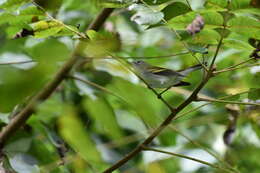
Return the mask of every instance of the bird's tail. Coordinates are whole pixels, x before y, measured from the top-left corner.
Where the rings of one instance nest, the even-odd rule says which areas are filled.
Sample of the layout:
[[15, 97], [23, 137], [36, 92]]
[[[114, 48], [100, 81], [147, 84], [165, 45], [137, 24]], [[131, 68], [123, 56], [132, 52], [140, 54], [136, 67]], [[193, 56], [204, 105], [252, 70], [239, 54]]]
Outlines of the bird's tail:
[[182, 70], [177, 71], [180, 72], [182, 74], [186, 76], [187, 75], [191, 72], [201, 69], [203, 67], [202, 64], [199, 64], [192, 66]]

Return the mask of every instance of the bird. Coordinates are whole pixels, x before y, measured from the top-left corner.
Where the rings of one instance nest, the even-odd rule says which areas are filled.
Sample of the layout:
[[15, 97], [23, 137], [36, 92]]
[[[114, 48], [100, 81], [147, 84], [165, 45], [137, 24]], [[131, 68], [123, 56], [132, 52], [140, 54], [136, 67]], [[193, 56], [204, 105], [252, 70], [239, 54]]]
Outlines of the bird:
[[198, 70], [202, 68], [202, 64], [198, 64], [178, 71], [176, 71], [169, 69], [156, 66], [153, 66], [141, 60], [137, 60], [132, 62], [132, 64], [135, 70], [139, 76], [140, 77], [147, 83], [148, 87], [157, 88], [167, 88], [158, 95], [162, 94], [172, 87], [187, 86], [192, 85], [188, 82], [183, 81], [183, 77], [184, 78], [190, 73], [194, 71]]

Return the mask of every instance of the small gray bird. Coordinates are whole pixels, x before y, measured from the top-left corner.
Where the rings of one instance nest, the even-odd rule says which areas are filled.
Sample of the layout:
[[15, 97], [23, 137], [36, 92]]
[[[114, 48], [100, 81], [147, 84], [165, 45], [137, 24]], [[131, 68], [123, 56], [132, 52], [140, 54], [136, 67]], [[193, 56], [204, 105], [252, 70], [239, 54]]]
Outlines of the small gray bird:
[[139, 60], [137, 61], [132, 62], [134, 68], [140, 76], [143, 79], [147, 82], [150, 87], [155, 88], [166, 88], [161, 94], [166, 91], [170, 88], [176, 86], [174, 87], [181, 86], [186, 86], [190, 85], [190, 83], [182, 81], [182, 79], [188, 75], [189, 73], [202, 68], [202, 65], [200, 64], [195, 65], [182, 70], [176, 71], [169, 69], [164, 68], [155, 66], [153, 66], [143, 61]]

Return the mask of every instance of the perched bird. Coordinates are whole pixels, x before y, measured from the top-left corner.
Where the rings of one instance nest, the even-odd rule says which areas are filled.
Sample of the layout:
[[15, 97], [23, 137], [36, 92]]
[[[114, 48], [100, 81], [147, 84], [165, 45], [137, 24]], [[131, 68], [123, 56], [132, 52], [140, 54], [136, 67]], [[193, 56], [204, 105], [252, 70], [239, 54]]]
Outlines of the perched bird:
[[139, 60], [136, 61], [132, 62], [134, 68], [138, 74], [149, 86], [149, 87], [156, 88], [166, 88], [163, 92], [159, 93], [161, 94], [168, 90], [168, 89], [172, 87], [183, 86], [187, 86], [191, 84], [189, 83], [181, 80], [185, 77], [189, 74], [189, 73], [202, 68], [202, 65], [200, 64], [195, 65], [182, 70], [176, 71], [169, 69], [164, 68], [155, 66], [153, 66], [143, 61]]

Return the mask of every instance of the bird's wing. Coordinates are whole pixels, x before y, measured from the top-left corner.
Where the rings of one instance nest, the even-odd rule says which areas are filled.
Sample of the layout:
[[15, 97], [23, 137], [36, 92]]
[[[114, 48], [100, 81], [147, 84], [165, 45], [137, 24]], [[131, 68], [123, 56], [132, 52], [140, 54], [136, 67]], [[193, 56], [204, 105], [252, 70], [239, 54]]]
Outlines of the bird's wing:
[[174, 75], [179, 76], [183, 76], [183, 77], [185, 76], [180, 73], [173, 70], [168, 69], [159, 67], [151, 67], [150, 73], [151, 72], [156, 75], [170, 76]]

